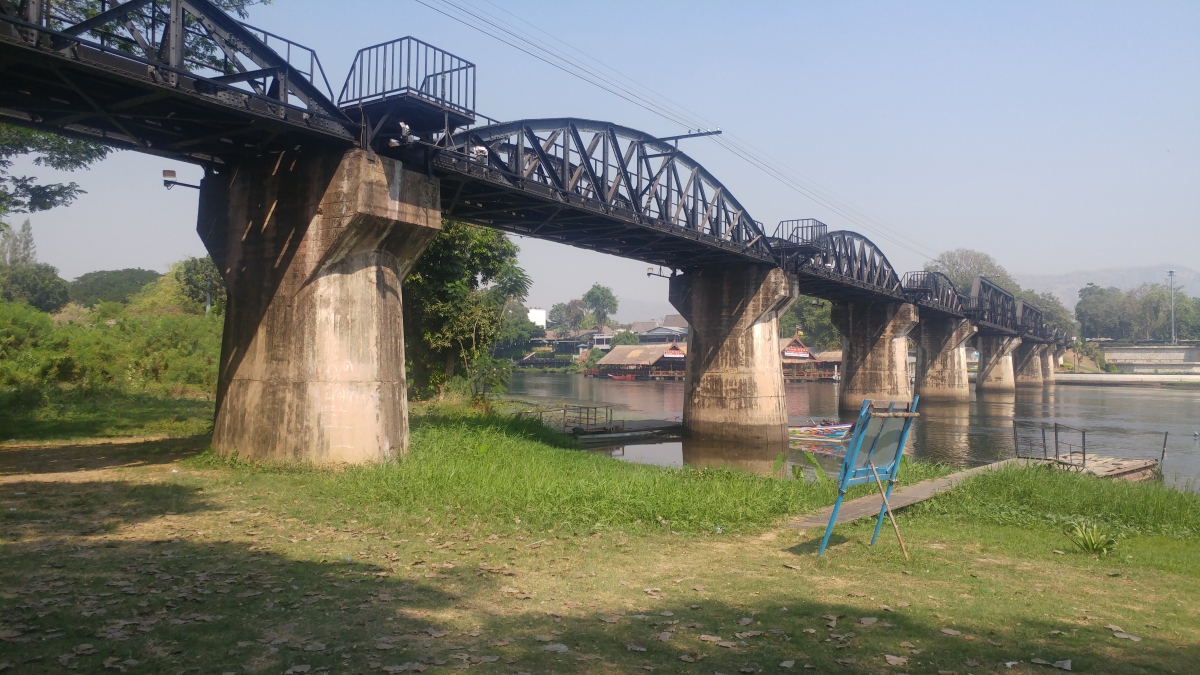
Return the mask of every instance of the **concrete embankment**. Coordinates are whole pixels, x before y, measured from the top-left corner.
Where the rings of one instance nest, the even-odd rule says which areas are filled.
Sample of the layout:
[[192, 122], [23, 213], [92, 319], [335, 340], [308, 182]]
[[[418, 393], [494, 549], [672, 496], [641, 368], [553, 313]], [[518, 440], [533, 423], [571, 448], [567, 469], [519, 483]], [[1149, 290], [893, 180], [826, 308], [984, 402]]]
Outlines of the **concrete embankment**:
[[[1187, 385], [1200, 386], [1200, 374], [1134, 374], [1112, 373], [1076, 373], [1056, 373], [1055, 380], [1056, 384], [1081, 385], [1122, 386]], [[971, 382], [975, 382], [976, 374], [970, 372], [969, 377]]]

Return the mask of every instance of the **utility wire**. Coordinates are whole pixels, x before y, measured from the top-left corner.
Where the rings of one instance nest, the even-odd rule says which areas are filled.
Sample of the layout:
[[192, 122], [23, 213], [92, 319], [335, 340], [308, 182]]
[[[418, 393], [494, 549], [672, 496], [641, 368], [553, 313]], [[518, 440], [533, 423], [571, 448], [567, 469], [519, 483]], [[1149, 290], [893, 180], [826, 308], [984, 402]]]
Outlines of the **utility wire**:
[[[648, 93], [650, 97], [656, 97], [692, 117], [687, 126], [706, 127], [720, 126], [704, 116], [661, 94], [656, 93], [644, 84], [620, 72], [556, 36], [490, 0], [483, 0], [489, 5], [547, 37], [553, 41], [612, 74], [630, 85]], [[743, 138], [723, 129], [728, 138], [743, 145], [767, 160], [782, 173], [789, 173], [808, 190], [819, 194], [823, 198], [817, 202], [827, 206], [830, 202], [856, 215], [850, 219], [862, 224], [865, 219], [881, 230], [891, 230], [876, 218], [856, 208], [777, 158]], [[517, 27], [492, 14], [473, 6], [466, 0], [456, 0], [462, 4], [474, 8], [518, 32], [523, 32]], [[900, 232], [891, 231], [913, 244], [929, 251], [921, 242]], [[935, 254], [921, 253], [906, 246], [905, 248], [924, 257], [933, 258]], [[724, 139], [708, 138], [725, 148]], [[537, 39], [530, 39], [528, 33], [523, 34], [535, 44]], [[544, 45], [538, 44], [539, 48], [549, 52]], [[449, 0], [442, 0], [450, 5]]]
[[[701, 116], [668, 99], [668, 103], [683, 109], [686, 114], [654, 100], [655, 94], [642, 95], [549, 46], [499, 18], [460, 0], [468, 9], [450, 0], [439, 0], [445, 5], [500, 33], [492, 32], [468, 20], [437, 7], [424, 0], [414, 0], [419, 4], [503, 43], [565, 73], [599, 88], [669, 121], [690, 128], [712, 127]], [[715, 135], [708, 137], [720, 146], [781, 183], [897, 245], [923, 258], [935, 257], [928, 249], [916, 240], [881, 224], [851, 206], [822, 188], [811, 186], [789, 174], [789, 167], [745, 141], [731, 134], [732, 141]], [[636, 86], [645, 89], [643, 85], [567, 44], [572, 50]], [[538, 31], [550, 35], [544, 30], [506, 10], [501, 10]], [[740, 146], [741, 142], [773, 162], [767, 161]], [[900, 240], [906, 238], [913, 246]], [[920, 252], [913, 245], [926, 250]]]

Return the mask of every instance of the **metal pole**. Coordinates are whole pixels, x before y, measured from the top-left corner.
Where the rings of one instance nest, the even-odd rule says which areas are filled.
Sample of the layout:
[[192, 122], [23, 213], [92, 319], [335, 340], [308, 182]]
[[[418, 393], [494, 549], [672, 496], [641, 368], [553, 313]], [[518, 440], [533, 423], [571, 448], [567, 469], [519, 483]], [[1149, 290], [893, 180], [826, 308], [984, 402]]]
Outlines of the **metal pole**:
[[1054, 442], [1056, 457], [1056, 462], [1060, 461], [1059, 444], [1059, 426], [1057, 422], [1054, 425]]
[[1175, 320], [1175, 305], [1174, 286], [1175, 270], [1168, 270], [1168, 274], [1170, 282], [1170, 308], [1171, 330], [1171, 344], [1177, 344], [1177, 340]]
[[1014, 419], [1012, 422], [1014, 442], [1014, 447], [1016, 456], [1020, 457], [1019, 446], [1019, 440], [1018, 435], [1017, 420]]
[[1165, 459], [1165, 453], [1167, 445], [1168, 436], [1169, 432], [1164, 432], [1164, 439], [1163, 443], [1162, 452], [1160, 456], [1160, 460], [1159, 464], [1160, 470]]
[[906, 561], [910, 559], [890, 506], [887, 494], [873, 464], [868, 460], [868, 465], [872, 473], [879, 488], [885, 509], [893, 527], [903, 553]]
[[1087, 460], [1086, 455], [1086, 430], [1081, 430], [1082, 456], [1082, 469], [1086, 469], [1086, 464]]
[[1041, 430], [1042, 439], [1043, 445], [1043, 460], [1047, 459], [1047, 452], [1046, 435], [1044, 425]]

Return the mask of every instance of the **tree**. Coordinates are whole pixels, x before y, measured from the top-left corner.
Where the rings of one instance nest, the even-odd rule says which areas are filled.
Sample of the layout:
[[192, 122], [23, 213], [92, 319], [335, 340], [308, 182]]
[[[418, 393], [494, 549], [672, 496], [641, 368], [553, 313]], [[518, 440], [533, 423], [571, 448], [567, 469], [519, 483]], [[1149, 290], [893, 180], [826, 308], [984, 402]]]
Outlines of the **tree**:
[[573, 299], [566, 303], [558, 303], [552, 306], [547, 316], [549, 325], [557, 330], [567, 330], [572, 331], [579, 330], [587, 318], [587, 312], [581, 300]]
[[500, 335], [492, 346], [493, 355], [512, 357], [526, 353], [530, 339], [545, 336], [545, 330], [528, 320], [528, 310], [520, 302], [509, 302], [503, 315]]
[[582, 304], [595, 316], [596, 325], [602, 326], [607, 324], [609, 316], [617, 311], [619, 304], [618, 299], [610, 288], [596, 283], [582, 296]]
[[518, 247], [501, 232], [455, 221], [444, 221], [440, 231], [404, 282], [404, 327], [406, 339], [406, 357], [410, 369], [414, 395], [421, 395], [433, 388], [441, 390], [460, 364], [470, 372], [476, 357], [487, 352], [503, 332], [503, 318], [510, 303], [523, 301], [532, 282], [522, 269], [516, 265]]
[[14, 232], [9, 227], [0, 232], [0, 266], [15, 266], [32, 264], [36, 262], [36, 246], [34, 242], [30, 220], [26, 219], [19, 230]]
[[831, 323], [831, 302], [802, 295], [796, 299], [785, 313], [779, 317], [778, 324], [780, 337], [791, 338], [798, 330], [809, 347], [818, 350], [840, 349], [841, 336]]
[[127, 303], [132, 296], [150, 283], [154, 282], [161, 276], [158, 272], [136, 268], [90, 272], [80, 276], [69, 284], [70, 301], [84, 306], [91, 307], [103, 302]]
[[640, 344], [640, 336], [636, 333], [632, 331], [623, 331], [615, 333], [611, 341], [611, 346], [630, 345], [636, 345]]
[[223, 277], [210, 256], [202, 258], [191, 257], [184, 260], [176, 270], [183, 294], [189, 299], [201, 306], [208, 307], [211, 299], [211, 311], [223, 315], [227, 300], [226, 290]]
[[958, 291], [969, 295], [975, 276], [983, 276], [1010, 292], [1020, 291], [1020, 287], [1007, 270], [988, 254], [968, 249], [956, 249], [957, 250], [943, 252], [935, 259], [925, 264], [924, 269], [928, 272], [939, 272], [948, 277]]
[[45, 263], [34, 263], [7, 267], [0, 269], [0, 299], [10, 302], [24, 302], [44, 312], [53, 313], [65, 306], [69, 300], [68, 284], [59, 277], [57, 268]]
[[1112, 287], [1104, 288], [1089, 282], [1079, 293], [1079, 301], [1076, 305], [1075, 316], [1080, 325], [1081, 337], [1090, 338], [1106, 337], [1116, 339], [1122, 337], [1128, 327], [1122, 325], [1124, 310], [1124, 295], [1118, 288]]

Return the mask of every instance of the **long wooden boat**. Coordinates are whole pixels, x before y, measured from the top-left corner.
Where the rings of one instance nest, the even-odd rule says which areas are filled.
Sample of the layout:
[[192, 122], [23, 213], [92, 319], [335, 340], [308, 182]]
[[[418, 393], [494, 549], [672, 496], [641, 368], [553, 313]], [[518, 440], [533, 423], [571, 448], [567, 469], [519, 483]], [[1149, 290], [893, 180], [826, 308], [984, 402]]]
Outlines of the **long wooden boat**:
[[637, 374], [615, 374], [609, 373], [608, 375], [611, 379], [625, 381], [633, 381], [637, 379]]
[[789, 439], [840, 441], [847, 436], [853, 427], [853, 422], [843, 424], [819, 425], [810, 425], [789, 427]]

